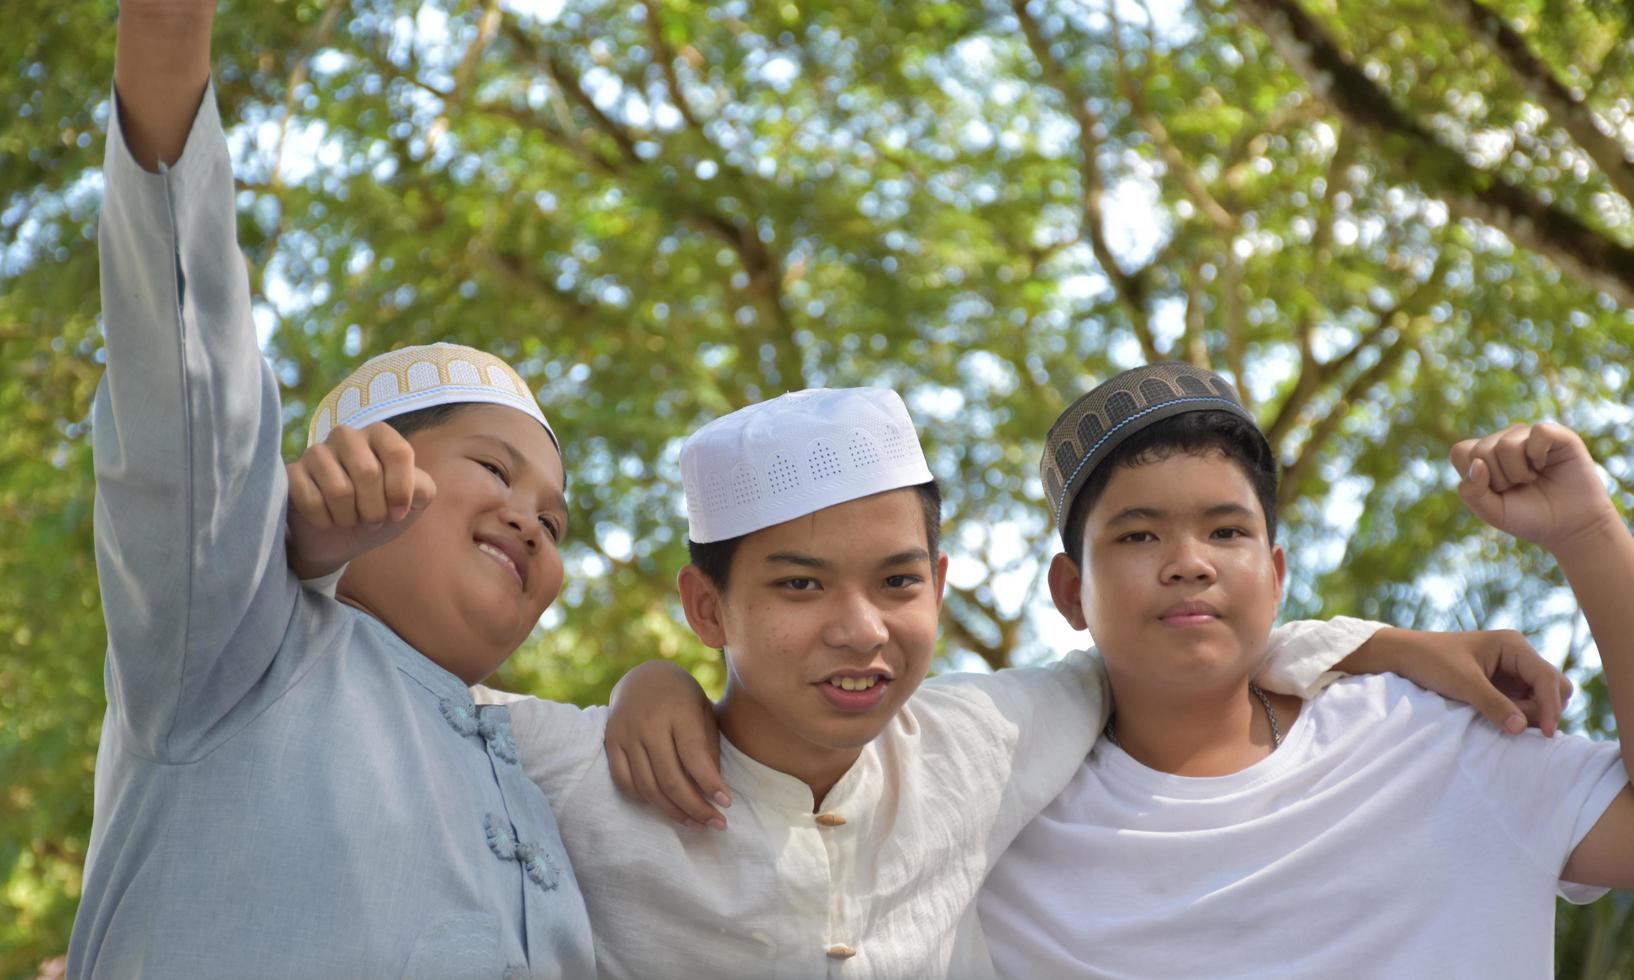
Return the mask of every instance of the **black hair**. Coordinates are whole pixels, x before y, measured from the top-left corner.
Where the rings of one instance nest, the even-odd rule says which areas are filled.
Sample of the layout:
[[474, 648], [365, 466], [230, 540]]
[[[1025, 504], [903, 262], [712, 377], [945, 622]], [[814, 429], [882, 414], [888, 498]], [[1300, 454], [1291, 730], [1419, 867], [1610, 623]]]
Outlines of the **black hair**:
[[[733, 538], [707, 543], [699, 543], [689, 538], [688, 543], [691, 563], [698, 568], [717, 590], [724, 593], [728, 586], [730, 565], [739, 545], [748, 535], [741, 535]], [[928, 482], [908, 487], [917, 493], [927, 538], [927, 550], [934, 561], [939, 552], [941, 524], [941, 495], [939, 486], [934, 479]]]
[[[409, 412], [383, 420], [406, 439], [415, 433], [437, 427], [446, 424], [462, 411], [482, 403], [472, 402], [461, 402], [434, 406]], [[564, 455], [563, 491], [566, 491], [566, 460]], [[555, 436], [550, 436], [552, 445], [558, 445]]]
[[458, 403], [438, 405], [409, 412], [383, 420], [401, 435], [406, 438], [414, 433], [446, 424], [456, 415], [474, 403], [463, 402]]
[[1278, 479], [1277, 463], [1263, 434], [1254, 424], [1230, 412], [1213, 410], [1184, 413], [1158, 422], [1128, 438], [1097, 465], [1072, 501], [1063, 530], [1068, 557], [1076, 564], [1082, 561], [1083, 529], [1088, 513], [1105, 489], [1115, 469], [1162, 461], [1178, 453], [1199, 454], [1211, 451], [1222, 453], [1248, 477], [1265, 517], [1269, 542], [1275, 543], [1277, 532], [1276, 502]]

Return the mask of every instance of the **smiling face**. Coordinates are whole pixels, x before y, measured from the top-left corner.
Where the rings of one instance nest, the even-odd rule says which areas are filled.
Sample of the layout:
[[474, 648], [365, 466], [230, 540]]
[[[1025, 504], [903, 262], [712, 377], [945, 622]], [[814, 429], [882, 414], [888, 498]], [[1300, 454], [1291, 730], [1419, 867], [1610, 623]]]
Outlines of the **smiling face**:
[[838, 778], [885, 726], [922, 681], [933, 654], [946, 559], [930, 553], [922, 505], [915, 489], [905, 488], [856, 499], [745, 536], [734, 552], [724, 593], [694, 565], [683, 569], [679, 583], [689, 623], [705, 644], [726, 648], [728, 687], [720, 709], [721, 730], [742, 751], [766, 765], [805, 780], [815, 788]]
[[1089, 628], [1107, 665], [1115, 691], [1137, 689], [1183, 696], [1188, 692], [1244, 683], [1259, 667], [1277, 610], [1286, 568], [1283, 550], [1269, 541], [1265, 517], [1253, 484], [1241, 466], [1217, 449], [1175, 453], [1158, 460], [1118, 466], [1084, 519], [1082, 563], [1057, 555], [1049, 580], [1056, 606], [1076, 628]]
[[567, 524], [561, 456], [542, 426], [522, 412], [498, 405], [466, 405], [447, 422], [410, 434], [416, 465], [434, 480], [436, 497], [405, 534], [351, 562], [336, 594], [372, 613], [417, 650], [470, 684], [490, 674], [518, 647], [559, 592], [564, 574], [557, 544]]

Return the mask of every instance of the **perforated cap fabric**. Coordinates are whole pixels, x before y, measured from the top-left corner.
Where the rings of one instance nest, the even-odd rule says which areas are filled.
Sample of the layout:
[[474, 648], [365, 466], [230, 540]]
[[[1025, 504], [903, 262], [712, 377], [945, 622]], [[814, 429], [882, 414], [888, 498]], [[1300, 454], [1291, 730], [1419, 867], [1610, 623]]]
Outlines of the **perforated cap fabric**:
[[329, 392], [313, 414], [309, 430], [308, 446], [322, 442], [335, 426], [362, 427], [425, 408], [458, 403], [489, 403], [514, 407], [538, 421], [559, 446], [556, 436], [528, 386], [511, 366], [499, 358], [475, 348], [445, 343], [402, 348], [371, 358]]
[[906, 405], [893, 390], [877, 388], [811, 389], [782, 395], [731, 413], [705, 425], [686, 440], [680, 453], [691, 540], [702, 544], [731, 539], [864, 496], [929, 482], [932, 478]]
[[1075, 497], [1097, 466], [1128, 438], [1160, 421], [1189, 412], [1216, 410], [1233, 413], [1259, 429], [1231, 384], [1216, 373], [1184, 363], [1160, 362], [1125, 371], [1106, 381], [1072, 403], [1050, 427], [1040, 467], [1042, 482], [1057, 532], [1066, 543], [1065, 524]]

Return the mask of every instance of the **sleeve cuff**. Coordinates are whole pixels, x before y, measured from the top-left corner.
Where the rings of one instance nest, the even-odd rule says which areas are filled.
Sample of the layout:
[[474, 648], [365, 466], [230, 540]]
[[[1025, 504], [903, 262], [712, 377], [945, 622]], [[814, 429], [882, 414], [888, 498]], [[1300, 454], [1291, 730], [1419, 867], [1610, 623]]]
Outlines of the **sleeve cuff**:
[[325, 576], [301, 580], [301, 586], [306, 589], [332, 599], [335, 598], [337, 585], [349, 565], [344, 565]]
[[1347, 676], [1343, 671], [1334, 670], [1334, 666], [1352, 653], [1387, 624], [1347, 617], [1335, 617], [1326, 621], [1298, 621], [1283, 625], [1273, 632], [1266, 665], [1258, 678], [1259, 684], [1269, 690], [1310, 700], [1335, 681]]
[[187, 181], [197, 179], [192, 175], [205, 173], [216, 160], [228, 160], [225, 134], [220, 120], [212, 78], [207, 82], [181, 154], [174, 165], [159, 164], [159, 172], [147, 171], [130, 153], [120, 123], [119, 99], [117, 90], [111, 90], [111, 105], [104, 162], [105, 180], [126, 183], [157, 183], [161, 186], [175, 180]]

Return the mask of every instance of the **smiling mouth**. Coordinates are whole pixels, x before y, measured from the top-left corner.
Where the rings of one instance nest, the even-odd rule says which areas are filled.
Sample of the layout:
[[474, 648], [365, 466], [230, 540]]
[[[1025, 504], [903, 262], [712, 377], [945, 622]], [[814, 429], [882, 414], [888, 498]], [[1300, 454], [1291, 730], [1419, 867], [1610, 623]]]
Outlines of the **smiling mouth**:
[[834, 677], [825, 682], [830, 685], [846, 691], [862, 691], [871, 689], [884, 678], [877, 675], [862, 678], [852, 677]]
[[516, 579], [519, 584], [525, 584], [520, 570], [514, 561], [502, 550], [486, 542], [478, 541], [477, 549], [506, 568]]

